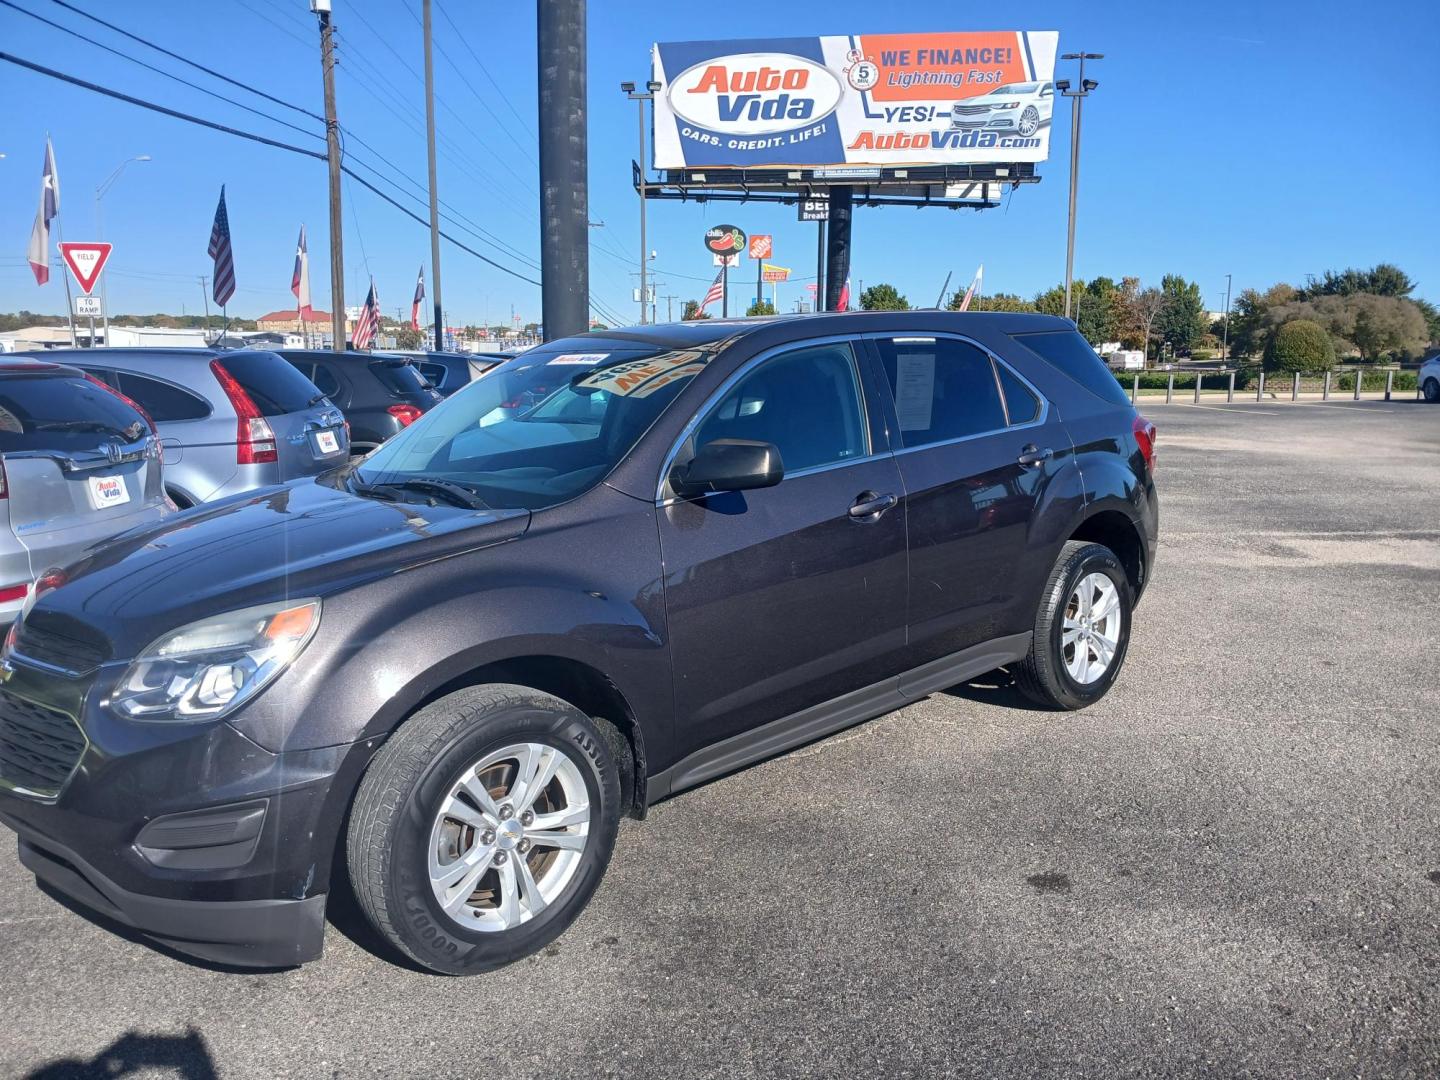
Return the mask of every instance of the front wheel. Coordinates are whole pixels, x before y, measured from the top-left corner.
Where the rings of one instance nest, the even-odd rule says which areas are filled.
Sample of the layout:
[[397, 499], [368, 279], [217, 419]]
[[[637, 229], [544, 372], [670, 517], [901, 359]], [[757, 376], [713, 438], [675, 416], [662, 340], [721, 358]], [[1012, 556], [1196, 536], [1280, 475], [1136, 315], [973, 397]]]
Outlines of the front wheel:
[[404, 723], [372, 761], [355, 799], [347, 840], [348, 866], [357, 900], [375, 929], [404, 954], [432, 971], [459, 975], [483, 972], [535, 953], [564, 931], [589, 901], [608, 865], [618, 827], [621, 798], [618, 769], [608, 743], [588, 716], [556, 697], [517, 685], [485, 685], [457, 692], [427, 706]]
[[1085, 707], [1103, 697], [1117, 677], [1128, 647], [1132, 601], [1131, 587], [1122, 565], [1109, 548], [1093, 543], [1070, 541], [1065, 544], [1049, 577], [1036, 618], [1030, 651], [1016, 670], [1016, 685], [1027, 697], [1050, 708], [1073, 710]]
[[1433, 378], [1428, 378], [1423, 385], [1423, 392], [1425, 400], [1430, 403], [1440, 403], [1440, 382]]
[[1020, 135], [1027, 137], [1033, 135], [1039, 126], [1039, 119], [1038, 110], [1033, 106], [1026, 106], [1022, 112], [1018, 127]]

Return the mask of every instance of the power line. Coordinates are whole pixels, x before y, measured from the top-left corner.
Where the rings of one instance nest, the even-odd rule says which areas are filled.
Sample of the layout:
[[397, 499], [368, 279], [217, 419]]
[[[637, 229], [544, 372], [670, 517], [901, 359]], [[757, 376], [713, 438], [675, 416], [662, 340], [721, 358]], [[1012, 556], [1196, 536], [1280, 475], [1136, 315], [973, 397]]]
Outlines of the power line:
[[244, 0], [236, 0], [234, 1], [257, 17], [300, 44], [307, 49], [313, 47], [311, 42], [307, 41], [294, 31], [283, 26], [269, 16], [251, 6]]
[[245, 83], [225, 75], [96, 16], [73, 6], [63, 0], [51, 0], [57, 5], [125, 37], [223, 81], [323, 123], [325, 118], [317, 114], [259, 90]]
[[[318, 160], [326, 160], [324, 154], [214, 122], [129, 95], [32, 62], [5, 52], [0, 52], [0, 60], [23, 67], [35, 72], [133, 105], [187, 122]], [[429, 222], [402, 205], [347, 167], [342, 166], [343, 172], [374, 194], [417, 222], [428, 227]], [[509, 275], [536, 286], [541, 283], [487, 257], [441, 230], [441, 235], [457, 247]]]
[[257, 109], [150, 64], [27, 9], [23, 8], [9, 0], [0, 0], [0, 4], [30, 17], [44, 24], [139, 66], [260, 117], [300, 133], [323, 140], [324, 136], [308, 130]]
[[437, 2], [435, 6], [450, 25], [456, 37], [470, 54], [476, 66], [490, 82], [524, 130], [527, 122], [518, 112], [501, 85], [497, 82], [476, 51], [464, 37], [459, 28], [442, 6]]

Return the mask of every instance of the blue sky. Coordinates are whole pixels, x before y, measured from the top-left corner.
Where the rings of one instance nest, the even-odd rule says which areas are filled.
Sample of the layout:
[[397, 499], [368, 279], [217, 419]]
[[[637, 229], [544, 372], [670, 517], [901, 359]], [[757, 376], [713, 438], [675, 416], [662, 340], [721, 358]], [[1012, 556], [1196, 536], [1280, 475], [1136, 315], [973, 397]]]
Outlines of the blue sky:
[[[622, 79], [645, 80], [652, 40], [1006, 28], [1059, 29], [1061, 49], [1105, 52], [1092, 73], [1102, 84], [1085, 106], [1076, 276], [1137, 274], [1151, 284], [1170, 271], [1198, 280], [1209, 308], [1220, 308], [1228, 272], [1236, 289], [1391, 260], [1420, 282], [1419, 294], [1440, 303], [1440, 127], [1433, 110], [1440, 3], [1412, 0], [1371, 5], [1283, 0], [1173, 4], [1031, 4], [1006, 10], [941, 2], [695, 5], [589, 0], [590, 172], [593, 296], [631, 321], [638, 210], [628, 171], [636, 150], [635, 108], [617, 89]], [[187, 125], [0, 63], [0, 310], [64, 311], [59, 276], [37, 288], [24, 261], [47, 130], [54, 139], [62, 186], [61, 228], [70, 241], [96, 238], [95, 189], [123, 159], [145, 153], [154, 160], [131, 165], [104, 199], [104, 238], [116, 244], [108, 275], [111, 311], [199, 311], [210, 224], [220, 183], [226, 183], [239, 287], [231, 313], [249, 317], [287, 304], [295, 238], [302, 221], [309, 229], [315, 304], [328, 305], [326, 178], [324, 164]], [[437, 56], [440, 197], [510, 250], [471, 244], [534, 278], [539, 246], [535, 152], [535, 5], [522, 1], [436, 0], [437, 39], [459, 69]], [[1031, 294], [1063, 278], [1069, 124], [1058, 123], [1042, 183], [1020, 188], [1004, 208], [979, 213], [889, 208], [857, 212], [853, 277], [894, 283], [915, 303], [932, 304], [948, 271], [961, 286], [983, 261], [987, 290]], [[70, 2], [302, 108], [322, 111], [315, 26], [305, 0], [131, 0]], [[338, 91], [341, 123], [423, 185], [425, 170], [419, 0], [334, 0], [341, 58]], [[0, 6], [0, 50], [230, 125], [323, 150], [323, 142], [224, 104]], [[785, 207], [651, 203], [650, 226], [663, 297], [697, 298], [714, 271], [700, 241], [705, 227], [725, 221], [775, 236], [777, 262], [813, 276], [816, 231]], [[347, 301], [358, 304], [373, 272], [385, 310], [408, 309], [417, 268], [429, 259], [427, 231], [351, 182], [345, 190]], [[443, 244], [442, 269], [448, 323], [538, 319], [540, 291]], [[46, 0], [15, 0], [20, 5], [310, 130], [319, 125], [124, 41]], [[802, 294], [795, 283], [781, 288], [782, 308]]]

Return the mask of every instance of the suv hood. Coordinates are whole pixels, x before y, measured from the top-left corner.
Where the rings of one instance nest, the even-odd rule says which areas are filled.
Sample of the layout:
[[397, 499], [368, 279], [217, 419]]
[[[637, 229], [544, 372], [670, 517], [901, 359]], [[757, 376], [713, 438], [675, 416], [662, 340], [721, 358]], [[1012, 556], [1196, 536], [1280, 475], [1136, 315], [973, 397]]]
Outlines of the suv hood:
[[375, 500], [308, 478], [213, 503], [170, 517], [162, 526], [130, 531], [69, 568], [71, 581], [39, 599], [25, 626], [89, 640], [115, 658], [132, 656], [161, 634], [199, 618], [250, 605], [308, 596], [324, 596], [443, 557], [502, 543], [523, 535], [531, 519], [528, 510], [487, 511]]

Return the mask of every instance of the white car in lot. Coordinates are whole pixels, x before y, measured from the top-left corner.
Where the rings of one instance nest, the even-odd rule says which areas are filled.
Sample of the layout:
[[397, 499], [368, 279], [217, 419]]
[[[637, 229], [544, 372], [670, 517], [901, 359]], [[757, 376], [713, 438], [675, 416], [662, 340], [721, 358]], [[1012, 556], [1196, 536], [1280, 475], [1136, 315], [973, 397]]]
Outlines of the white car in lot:
[[951, 109], [951, 128], [966, 130], [981, 128], [1016, 134], [1026, 137], [1034, 135], [1042, 125], [1049, 124], [1053, 113], [1054, 87], [1052, 82], [1029, 82], [1002, 85], [986, 95], [953, 102]]
[[1420, 368], [1418, 379], [1421, 390], [1426, 401], [1433, 404], [1440, 403], [1440, 354], [1436, 354], [1425, 361]]

